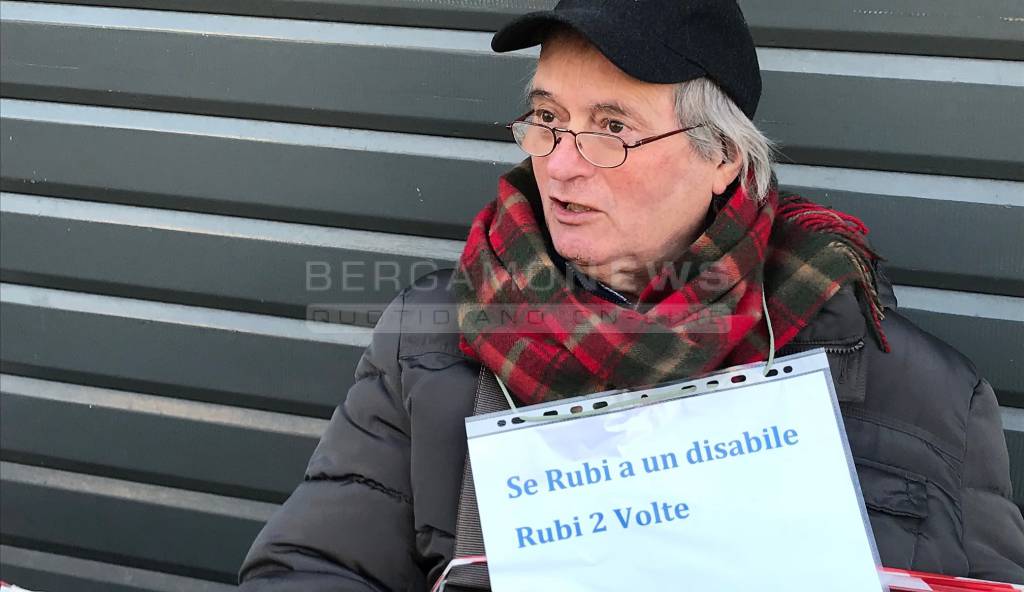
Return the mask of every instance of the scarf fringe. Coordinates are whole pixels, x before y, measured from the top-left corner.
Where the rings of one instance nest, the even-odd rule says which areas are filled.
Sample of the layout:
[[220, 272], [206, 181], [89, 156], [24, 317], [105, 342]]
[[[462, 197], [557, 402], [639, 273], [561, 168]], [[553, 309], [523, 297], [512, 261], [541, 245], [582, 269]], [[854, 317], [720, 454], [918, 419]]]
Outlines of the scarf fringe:
[[795, 195], [780, 196], [780, 203], [777, 214], [779, 218], [786, 221], [807, 232], [814, 233], [827, 233], [836, 237], [828, 246], [839, 248], [851, 262], [859, 274], [856, 282], [864, 295], [867, 302], [873, 333], [883, 351], [887, 353], [891, 352], [891, 348], [882, 328], [881, 322], [885, 317], [877, 290], [877, 282], [874, 264], [882, 258], [869, 247], [866, 238], [869, 230], [859, 218], [845, 213], [830, 209]]

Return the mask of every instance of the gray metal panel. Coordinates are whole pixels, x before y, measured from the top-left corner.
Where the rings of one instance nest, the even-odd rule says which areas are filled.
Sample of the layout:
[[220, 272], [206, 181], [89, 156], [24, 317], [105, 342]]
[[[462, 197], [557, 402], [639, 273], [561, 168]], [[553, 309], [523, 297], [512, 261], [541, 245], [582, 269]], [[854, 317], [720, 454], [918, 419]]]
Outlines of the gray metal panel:
[[302, 478], [304, 467], [326, 425], [325, 421], [65, 383], [60, 383], [0, 374], [0, 446], [5, 460], [211, 493], [278, 503], [283, 502]]
[[42, 592], [67, 590], [77, 592], [182, 592], [228, 592], [238, 589], [232, 585], [145, 570], [15, 547], [0, 545], [0, 579], [18, 585], [23, 588]]
[[[424, 45], [412, 48], [384, 46], [381, 32], [367, 33], [346, 29], [341, 42], [276, 39], [210, 34], [6, 21], [4, 25], [1, 91], [7, 97], [64, 101], [464, 137], [505, 140], [508, 132], [499, 124], [520, 113], [519, 98], [532, 61], [528, 55], [498, 56], [479, 51]], [[801, 163], [1024, 180], [1024, 151], [1018, 139], [1024, 135], [1024, 119], [1004, 117], [1015, 110], [1024, 96], [1020, 82], [986, 84], [813, 73], [766, 70], [765, 91], [757, 119], [769, 136], [780, 141], [788, 158]], [[1006, 62], [1007, 73], [1021, 71], [1011, 62]], [[267, 73], [273, 72], [273, 84], [268, 84]]]
[[0, 308], [0, 367], [5, 372], [46, 379], [299, 414], [327, 417], [343, 399], [354, 374], [355, 365], [368, 341], [367, 329], [338, 325], [311, 328], [304, 321], [138, 301], [104, 296], [77, 297], [73, 292], [3, 285], [3, 304]]
[[232, 584], [248, 546], [276, 507], [270, 504], [24, 465], [4, 462], [0, 466], [3, 488], [0, 498], [0, 521], [3, 525], [5, 544], [161, 572]]
[[[1009, 59], [1019, 58], [1024, 51], [1024, 34], [1019, 23], [1019, 5], [1013, 0], [985, 0], [970, 2], [959, 0], [903, 0], [897, 4], [881, 6], [861, 0], [822, 2], [818, 0], [742, 0], [741, 4], [757, 45]], [[471, 2], [456, 2], [411, 0], [163, 0], [62, 0], [66, 3], [162, 9], [261, 16], [493, 31], [515, 16], [534, 10], [548, 9], [555, 4], [555, 0], [475, 0]]]

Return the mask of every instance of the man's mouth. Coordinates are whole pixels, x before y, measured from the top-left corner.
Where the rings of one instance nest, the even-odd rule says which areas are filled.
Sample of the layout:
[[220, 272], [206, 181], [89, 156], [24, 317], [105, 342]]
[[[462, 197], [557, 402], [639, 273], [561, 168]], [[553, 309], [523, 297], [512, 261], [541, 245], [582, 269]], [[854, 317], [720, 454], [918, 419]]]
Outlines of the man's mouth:
[[552, 201], [554, 201], [557, 207], [568, 211], [577, 213], [593, 211], [594, 209], [575, 202], [565, 201], [552, 197]]

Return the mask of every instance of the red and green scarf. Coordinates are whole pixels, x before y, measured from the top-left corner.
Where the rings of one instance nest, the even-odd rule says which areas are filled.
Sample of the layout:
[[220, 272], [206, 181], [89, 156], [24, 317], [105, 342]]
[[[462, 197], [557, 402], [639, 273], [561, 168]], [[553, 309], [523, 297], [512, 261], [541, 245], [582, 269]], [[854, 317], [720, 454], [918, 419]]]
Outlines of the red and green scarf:
[[462, 350], [497, 374], [521, 402], [529, 404], [616, 388], [631, 388], [705, 374], [724, 367], [765, 360], [770, 346], [763, 307], [766, 302], [777, 350], [790, 341], [843, 285], [853, 281], [861, 288], [875, 333], [884, 349], [888, 349], [880, 324], [883, 313], [876, 294], [873, 262], [878, 258], [865, 243], [866, 228], [858, 219], [793, 196], [781, 196], [774, 187], [760, 204], [738, 186], [733, 194], [724, 198], [711, 224], [682, 255], [643, 289], [636, 310], [620, 306], [575, 285], [551, 258], [545, 225], [529, 201], [540, 202], [529, 158], [500, 178], [498, 197], [476, 216], [458, 266], [454, 286], [457, 301]]

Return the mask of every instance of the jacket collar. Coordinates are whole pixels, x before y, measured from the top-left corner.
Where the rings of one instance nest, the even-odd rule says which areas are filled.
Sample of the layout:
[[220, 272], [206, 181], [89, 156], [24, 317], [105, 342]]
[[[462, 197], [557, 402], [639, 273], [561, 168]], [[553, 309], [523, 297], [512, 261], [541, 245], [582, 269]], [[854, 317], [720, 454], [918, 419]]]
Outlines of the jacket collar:
[[[848, 403], [862, 403], [866, 395], [866, 378], [868, 363], [867, 349], [874, 346], [874, 337], [868, 334], [867, 307], [860, 301], [852, 284], [847, 284], [826, 303], [809, 325], [799, 332], [793, 340], [779, 351], [779, 355], [786, 355], [821, 347], [826, 349], [838, 401]], [[884, 309], [895, 310], [898, 305], [890, 280], [876, 263], [876, 289]]]

